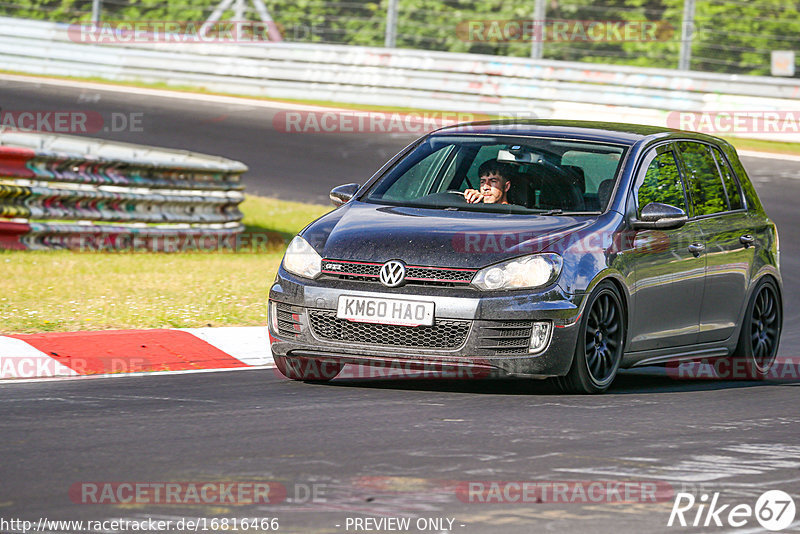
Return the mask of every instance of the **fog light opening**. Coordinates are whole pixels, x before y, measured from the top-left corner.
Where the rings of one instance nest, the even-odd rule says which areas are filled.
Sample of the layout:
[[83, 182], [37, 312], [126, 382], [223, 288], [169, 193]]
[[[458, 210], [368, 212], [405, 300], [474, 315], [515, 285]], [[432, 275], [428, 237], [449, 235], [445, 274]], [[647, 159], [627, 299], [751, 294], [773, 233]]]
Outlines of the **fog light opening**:
[[529, 353], [534, 354], [541, 352], [546, 348], [550, 341], [551, 329], [551, 322], [534, 322], [532, 325], [530, 342], [529, 347]]
[[276, 301], [269, 301], [269, 308], [268, 312], [270, 324], [274, 333], [277, 335], [279, 331], [278, 330], [277, 307]]

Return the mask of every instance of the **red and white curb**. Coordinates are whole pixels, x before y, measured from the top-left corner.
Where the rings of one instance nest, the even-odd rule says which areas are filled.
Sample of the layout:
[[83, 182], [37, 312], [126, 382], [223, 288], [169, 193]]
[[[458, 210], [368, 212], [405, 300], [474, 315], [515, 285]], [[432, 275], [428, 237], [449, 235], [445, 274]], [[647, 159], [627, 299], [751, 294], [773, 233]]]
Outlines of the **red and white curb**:
[[98, 331], [9, 335], [0, 337], [0, 379], [32, 379], [39, 378], [149, 374], [163, 372], [190, 372], [243, 369], [274, 366], [266, 327], [222, 327], [215, 328]]

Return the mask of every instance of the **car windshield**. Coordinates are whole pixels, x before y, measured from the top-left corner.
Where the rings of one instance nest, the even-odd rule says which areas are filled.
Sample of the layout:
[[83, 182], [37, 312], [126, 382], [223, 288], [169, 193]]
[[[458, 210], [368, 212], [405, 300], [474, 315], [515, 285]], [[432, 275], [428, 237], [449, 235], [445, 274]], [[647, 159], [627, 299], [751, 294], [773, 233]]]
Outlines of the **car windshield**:
[[367, 202], [406, 206], [523, 213], [597, 213], [605, 211], [627, 148], [621, 145], [567, 139], [476, 135], [468, 136], [437, 135], [428, 138], [398, 162], [372, 186], [362, 199]]

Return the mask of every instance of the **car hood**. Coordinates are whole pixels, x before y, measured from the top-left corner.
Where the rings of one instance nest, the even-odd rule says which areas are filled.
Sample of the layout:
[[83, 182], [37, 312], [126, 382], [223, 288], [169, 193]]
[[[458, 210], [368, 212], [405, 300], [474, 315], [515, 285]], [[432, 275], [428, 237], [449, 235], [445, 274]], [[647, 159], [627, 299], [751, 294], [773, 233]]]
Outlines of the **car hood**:
[[471, 211], [451, 211], [436, 209], [387, 206], [353, 201], [319, 219], [306, 228], [302, 235], [324, 258], [357, 261], [384, 262], [394, 259], [399, 259], [410, 265], [475, 268], [522, 255], [547, 250], [548, 246], [577, 230], [587, 226], [596, 219], [592, 216], [550, 216], [488, 213]]

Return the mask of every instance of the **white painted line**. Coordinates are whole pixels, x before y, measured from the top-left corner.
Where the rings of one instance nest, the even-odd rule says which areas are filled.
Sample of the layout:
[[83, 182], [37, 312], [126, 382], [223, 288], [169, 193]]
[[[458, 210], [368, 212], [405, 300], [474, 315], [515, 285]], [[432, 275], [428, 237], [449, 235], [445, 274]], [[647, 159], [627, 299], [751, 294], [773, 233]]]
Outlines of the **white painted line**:
[[268, 333], [265, 325], [255, 327], [224, 327], [179, 329], [193, 335], [205, 341], [231, 356], [249, 365], [256, 366], [273, 365], [273, 361]]
[[75, 371], [65, 366], [52, 357], [40, 351], [22, 340], [4, 336], [0, 336], [0, 379], [23, 379], [39, 377], [54, 377], [73, 376], [78, 375]]
[[4, 380], [0, 381], [0, 387], [11, 384], [38, 382], [71, 381], [76, 381], [94, 379], [106, 379], [111, 378], [115, 379], [173, 375], [180, 374], [213, 373], [224, 372], [245, 371], [271, 369], [275, 365], [265, 365], [263, 366], [241, 367], [233, 368], [213, 369], [172, 370], [147, 372], [121, 373], [84, 375], [64, 376], [33, 378], [25, 378]]
[[13, 81], [62, 87], [70, 87], [89, 90], [105, 91], [145, 96], [149, 96], [225, 104], [266, 108], [271, 109], [310, 111], [351, 111], [358, 106], [354, 103], [352, 108], [343, 108], [307, 105], [307, 104], [285, 102], [236, 96], [230, 96], [138, 87], [77, 80], [7, 74], [0, 73], [0, 80]]
[[741, 150], [737, 150], [738, 154], [743, 157], [749, 157], [769, 159], [774, 159], [787, 161], [800, 162], [800, 155], [781, 154], [764, 152], [757, 151]]

